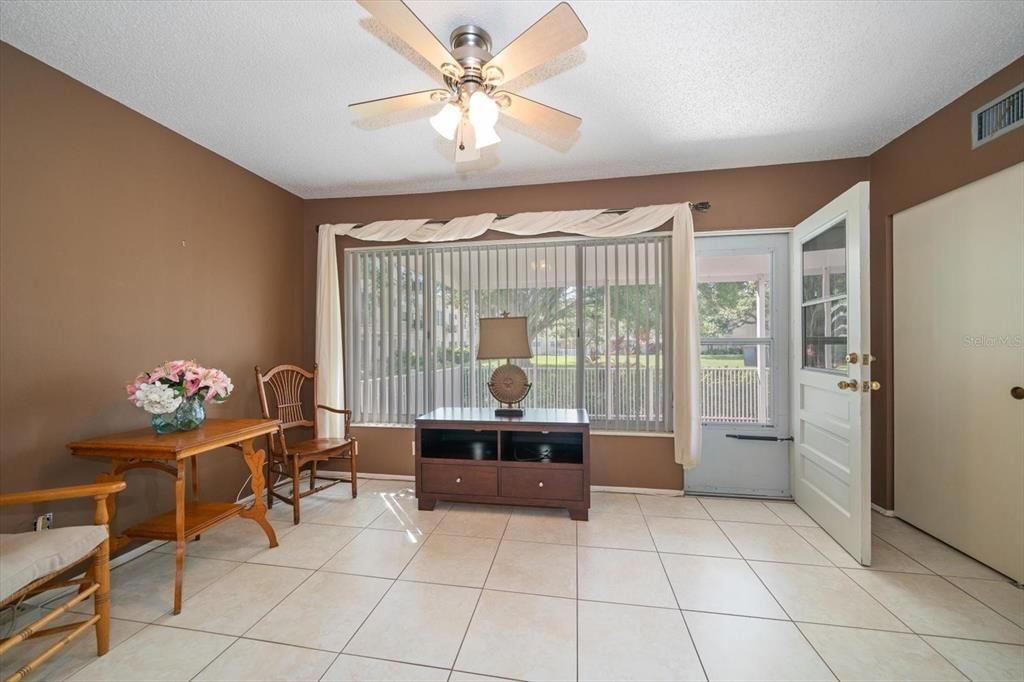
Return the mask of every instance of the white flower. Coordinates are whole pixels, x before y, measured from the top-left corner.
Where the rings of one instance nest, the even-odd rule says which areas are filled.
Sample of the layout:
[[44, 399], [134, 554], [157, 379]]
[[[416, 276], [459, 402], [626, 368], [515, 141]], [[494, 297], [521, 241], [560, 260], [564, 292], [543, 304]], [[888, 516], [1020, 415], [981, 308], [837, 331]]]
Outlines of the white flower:
[[140, 385], [135, 395], [135, 405], [152, 414], [165, 414], [176, 411], [183, 399], [170, 387], [160, 383], [144, 384]]

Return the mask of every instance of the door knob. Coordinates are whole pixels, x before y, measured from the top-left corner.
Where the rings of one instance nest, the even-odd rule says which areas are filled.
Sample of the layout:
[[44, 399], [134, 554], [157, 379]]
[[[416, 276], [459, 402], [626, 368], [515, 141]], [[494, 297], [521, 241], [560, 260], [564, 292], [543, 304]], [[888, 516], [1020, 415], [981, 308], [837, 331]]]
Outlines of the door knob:
[[457, 477], [455, 481], [457, 484], [462, 482], [462, 478], [461, 477]]
[[1024, 387], [1018, 386], [1012, 387], [1010, 392], [1012, 397], [1017, 400], [1024, 400]]
[[541, 482], [538, 482], [538, 487], [543, 488], [544, 486], [544, 485], [543, 481], [539, 481]]
[[852, 352], [845, 355], [845, 361], [849, 364], [857, 364], [859, 359], [857, 352]]
[[843, 380], [838, 382], [838, 387], [842, 390], [846, 390], [857, 391], [859, 386], [857, 380]]
[[881, 386], [880, 382], [876, 381], [863, 381], [862, 388], [863, 392], [867, 393], [867, 392], [880, 390]]

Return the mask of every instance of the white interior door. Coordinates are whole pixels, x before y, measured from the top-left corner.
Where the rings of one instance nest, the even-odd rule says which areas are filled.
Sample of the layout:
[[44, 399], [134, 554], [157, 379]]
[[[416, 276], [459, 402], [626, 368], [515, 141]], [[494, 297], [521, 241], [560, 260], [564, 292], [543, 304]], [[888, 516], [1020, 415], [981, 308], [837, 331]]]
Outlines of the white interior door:
[[1024, 162], [1011, 167], [893, 216], [895, 507], [896, 515], [1020, 582], [1024, 582], [1024, 387], [1024, 368]]
[[793, 424], [791, 458], [792, 491], [795, 501], [863, 566], [871, 563], [870, 500], [870, 357], [868, 241], [869, 182], [860, 182], [794, 228], [791, 246], [791, 302], [792, 337], [791, 380]]

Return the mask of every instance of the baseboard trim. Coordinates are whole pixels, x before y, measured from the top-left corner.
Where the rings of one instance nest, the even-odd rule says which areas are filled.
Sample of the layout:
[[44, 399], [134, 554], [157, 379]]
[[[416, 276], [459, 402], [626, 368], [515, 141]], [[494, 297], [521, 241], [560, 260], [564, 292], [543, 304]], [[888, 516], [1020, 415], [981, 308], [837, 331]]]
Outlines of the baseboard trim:
[[110, 560], [110, 568], [113, 569], [125, 564], [151, 551], [164, 544], [164, 541], [156, 540], [151, 540], [140, 546], [118, 555]]
[[871, 506], [872, 510], [884, 516], [889, 517], [895, 517], [896, 515], [894, 510], [886, 509], [872, 502]]
[[684, 491], [676, 489], [665, 489], [623, 486], [591, 485], [591, 492], [604, 492], [634, 494], [658, 495], [663, 496], [684, 496]]
[[415, 480], [415, 475], [401, 475], [377, 473], [359, 473], [357, 477], [374, 480], [388, 480], [411, 481]]

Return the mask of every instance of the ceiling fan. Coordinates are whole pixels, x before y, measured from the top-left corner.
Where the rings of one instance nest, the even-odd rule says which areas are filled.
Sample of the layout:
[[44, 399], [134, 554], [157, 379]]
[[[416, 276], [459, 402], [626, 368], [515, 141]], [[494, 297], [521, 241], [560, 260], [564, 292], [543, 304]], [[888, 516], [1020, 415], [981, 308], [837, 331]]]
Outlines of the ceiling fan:
[[446, 88], [428, 90], [352, 104], [349, 108], [362, 117], [380, 116], [432, 104], [443, 104], [441, 110], [430, 119], [433, 128], [445, 138], [456, 142], [456, 163], [479, 159], [480, 149], [501, 141], [493, 127], [502, 113], [555, 137], [571, 137], [580, 125], [580, 118], [502, 89], [504, 84], [585, 41], [588, 33], [572, 8], [565, 2], [559, 4], [495, 55], [491, 55], [491, 38], [485, 30], [476, 25], [462, 25], [451, 31], [449, 51], [402, 0], [358, 0], [360, 5], [434, 66]]

